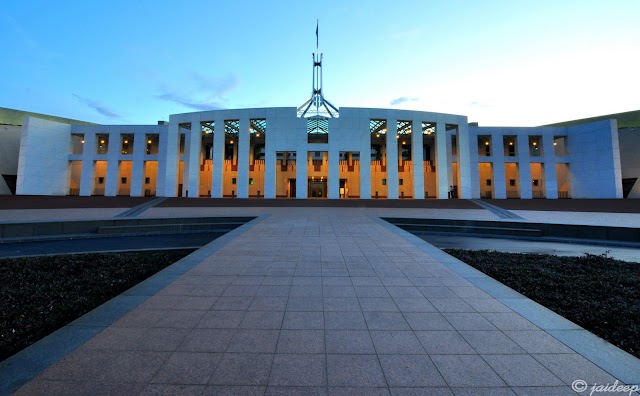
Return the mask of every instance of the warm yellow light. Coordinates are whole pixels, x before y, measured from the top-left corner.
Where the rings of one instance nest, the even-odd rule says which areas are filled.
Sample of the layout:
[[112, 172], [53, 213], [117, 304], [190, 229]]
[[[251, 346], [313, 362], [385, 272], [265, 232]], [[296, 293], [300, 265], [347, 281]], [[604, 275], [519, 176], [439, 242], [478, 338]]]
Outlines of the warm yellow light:
[[152, 140], [150, 138], [147, 142], [148, 144], [152, 144]]
[[381, 136], [378, 134], [376, 134], [376, 137], [379, 138]]
[[260, 133], [256, 133], [256, 137], [260, 137]]
[[402, 144], [403, 145], [405, 145], [407, 143], [403, 141]]
[[537, 142], [533, 142], [533, 146], [536, 146], [537, 144]]
[[128, 140], [124, 140], [124, 143], [127, 144], [128, 144]]
[[83, 145], [85, 143], [84, 139], [82, 139], [81, 142]]
[[512, 146], [513, 144], [513, 142], [509, 142], [509, 145]]
[[488, 146], [489, 144], [488, 140], [487, 142], [486, 140], [485, 145]]
[[103, 140], [101, 140], [100, 143], [103, 144], [106, 142]]
[[399, 135], [397, 135], [396, 138], [399, 139]]
[[554, 144], [555, 147], [557, 144], [557, 142], [552, 143]]
[[234, 141], [232, 140], [231, 139], [230, 144], [234, 144]]

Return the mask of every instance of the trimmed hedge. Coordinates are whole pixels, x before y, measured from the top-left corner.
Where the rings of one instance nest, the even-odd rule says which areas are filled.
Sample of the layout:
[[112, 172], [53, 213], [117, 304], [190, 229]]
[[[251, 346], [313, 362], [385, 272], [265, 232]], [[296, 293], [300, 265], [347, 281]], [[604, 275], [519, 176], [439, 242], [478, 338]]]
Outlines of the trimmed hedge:
[[0, 361], [5, 359], [93, 309], [192, 252], [192, 250], [62, 255], [33, 257], [0, 260]]
[[448, 250], [444, 251], [468, 264], [604, 339], [635, 356], [640, 358], [640, 263], [632, 263], [613, 259], [603, 255], [594, 255], [588, 254], [578, 257], [566, 257], [538, 254], [507, 253], [492, 251]]

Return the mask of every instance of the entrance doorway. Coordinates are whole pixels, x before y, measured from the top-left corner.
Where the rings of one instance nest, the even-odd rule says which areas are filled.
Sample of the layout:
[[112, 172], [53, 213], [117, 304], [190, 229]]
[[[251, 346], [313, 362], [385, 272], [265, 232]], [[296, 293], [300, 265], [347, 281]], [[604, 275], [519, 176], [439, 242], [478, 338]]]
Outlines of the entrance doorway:
[[296, 198], [296, 179], [289, 179], [289, 197], [292, 198]]
[[327, 198], [326, 190], [327, 192], [327, 179], [320, 180], [310, 179], [308, 181], [308, 198]]

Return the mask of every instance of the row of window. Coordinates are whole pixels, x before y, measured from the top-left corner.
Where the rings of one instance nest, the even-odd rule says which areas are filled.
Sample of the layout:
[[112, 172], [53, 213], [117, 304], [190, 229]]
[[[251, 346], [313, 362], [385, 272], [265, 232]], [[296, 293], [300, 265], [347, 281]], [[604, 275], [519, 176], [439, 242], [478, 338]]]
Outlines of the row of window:
[[[491, 156], [493, 144], [491, 135], [477, 135], [478, 155], [481, 156]], [[543, 149], [542, 136], [536, 135], [528, 136], [528, 142], [529, 156], [534, 157], [543, 156]], [[518, 144], [516, 136], [503, 136], [503, 152], [505, 157], [513, 157], [518, 155]], [[554, 156], [564, 156], [568, 155], [567, 136], [554, 136], [553, 141]]]
[[[120, 142], [120, 153], [124, 155], [133, 155], [135, 135], [133, 134], [119, 134]], [[109, 146], [110, 134], [95, 134], [95, 144], [94, 153], [100, 155], [109, 153]], [[71, 134], [71, 141], [70, 154], [79, 155], [83, 154], [85, 147], [85, 138], [84, 134]], [[149, 155], [154, 155], [158, 154], [159, 142], [159, 134], [145, 134], [145, 153]]]

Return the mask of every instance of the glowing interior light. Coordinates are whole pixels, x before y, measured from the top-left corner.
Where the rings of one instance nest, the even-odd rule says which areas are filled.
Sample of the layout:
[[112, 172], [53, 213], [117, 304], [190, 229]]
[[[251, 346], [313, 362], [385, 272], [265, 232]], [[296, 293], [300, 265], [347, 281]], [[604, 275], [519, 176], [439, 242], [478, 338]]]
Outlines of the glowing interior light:
[[148, 144], [152, 144], [152, 140], [150, 138], [147, 142]]

